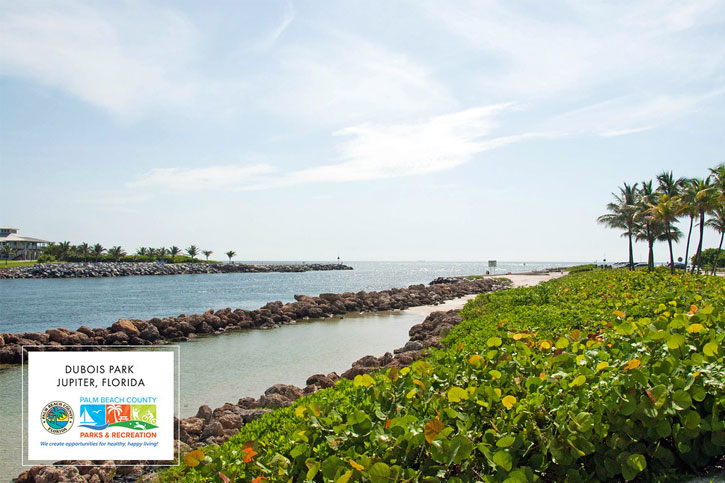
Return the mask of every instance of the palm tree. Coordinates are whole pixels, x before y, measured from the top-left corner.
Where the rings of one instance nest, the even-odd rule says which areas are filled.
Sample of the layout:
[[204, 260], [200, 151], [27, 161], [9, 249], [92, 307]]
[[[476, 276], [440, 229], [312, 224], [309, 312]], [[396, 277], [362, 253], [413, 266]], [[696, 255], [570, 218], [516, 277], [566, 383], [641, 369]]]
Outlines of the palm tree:
[[71, 245], [69, 241], [64, 241], [58, 244], [59, 258], [61, 260], [66, 260], [70, 251], [71, 247]]
[[88, 263], [88, 258], [90, 247], [88, 243], [84, 242], [77, 246], [79, 250], [84, 257], [84, 262]]
[[103, 253], [105, 249], [102, 245], [97, 243], [93, 246], [92, 251], [93, 254], [95, 258], [96, 263], [97, 262], [99, 258]]
[[8, 265], [8, 261], [11, 255], [15, 253], [14, 249], [10, 247], [9, 243], [5, 243], [5, 244], [0, 245], [0, 251], [5, 259], [6, 263], [6, 265]]
[[209, 260], [209, 256], [214, 252], [210, 250], [203, 250], [202, 253], [206, 258], [207, 262]]
[[679, 202], [678, 216], [688, 216], [690, 221], [689, 226], [686, 246], [685, 259], [685, 271], [687, 271], [687, 267], [689, 263], [689, 251], [692, 231], [694, 220], [698, 213], [696, 205], [697, 189], [697, 180], [693, 178], [694, 179], [688, 179], [681, 191]]
[[231, 264], [232, 259], [236, 254], [236, 252], [232, 250], [231, 250], [225, 253], [228, 257]]
[[702, 247], [704, 234], [704, 228], [706, 224], [705, 215], [709, 212], [716, 208], [719, 202], [718, 198], [718, 194], [711, 182], [712, 178], [708, 177], [706, 180], [698, 179], [694, 180], [696, 193], [694, 202], [694, 206], [700, 219], [699, 225], [700, 237], [696, 254], [696, 260], [695, 264], [698, 268], [698, 274], [701, 270]]
[[670, 195], [662, 194], [656, 205], [651, 205], [650, 212], [653, 219], [664, 224], [665, 228], [666, 238], [668, 243], [670, 255], [670, 268], [671, 274], [675, 274], [674, 257], [672, 245], [673, 237], [673, 233], [671, 229], [672, 223], [676, 222], [677, 218], [677, 204], [676, 199], [671, 198]]
[[725, 204], [725, 163], [722, 163], [714, 168], [710, 169], [711, 174], [710, 175], [713, 185], [719, 194], [719, 199], [721, 203]]
[[660, 195], [653, 189], [651, 180], [642, 183], [642, 188], [640, 189], [637, 208], [635, 234], [636, 240], [641, 241], [646, 241], [648, 244], [648, 271], [654, 271], [654, 254], [653, 249], [654, 243], [664, 235], [664, 226], [655, 220], [650, 212], [651, 206], [656, 205]]
[[720, 242], [714, 258], [712, 271], [712, 275], [715, 275], [718, 264], [720, 252], [722, 248], [724, 237], [725, 239], [725, 205], [721, 205], [714, 209], [714, 217], [707, 222], [708, 226], [712, 227], [721, 234]]
[[186, 250], [188, 254], [192, 259], [195, 258], [198, 253], [198, 247], [194, 245], [190, 245]]
[[658, 184], [658, 189], [661, 193], [669, 195], [671, 199], [680, 194], [680, 191], [687, 181], [687, 178], [682, 178], [675, 179], [672, 171], [668, 172], [664, 171], [657, 176]]
[[612, 193], [616, 201], [608, 204], [607, 208], [609, 212], [597, 218], [598, 222], [612, 228], [624, 229], [622, 236], [628, 238], [629, 246], [629, 264], [630, 270], [634, 270], [633, 249], [633, 237], [636, 219], [638, 192], [637, 188], [638, 182], [631, 186], [624, 182], [624, 186], [619, 188], [620, 192], [619, 194]]
[[180, 248], [176, 246], [172, 246], [171, 248], [170, 246], [169, 252], [172, 258], [172, 264], [175, 260], [175, 256], [179, 255], [181, 252]]
[[161, 247], [156, 250], [157, 258], [157, 260], [163, 260], [166, 256], [168, 253], [168, 251], [166, 247]]
[[141, 247], [137, 249], [136, 254], [137, 255], [142, 256], [146, 256], [148, 253], [147, 248], [145, 247]]
[[119, 262], [119, 261], [121, 257], [126, 255], [126, 254], [120, 246], [114, 246], [108, 250], [108, 253], [112, 258], [115, 262]]

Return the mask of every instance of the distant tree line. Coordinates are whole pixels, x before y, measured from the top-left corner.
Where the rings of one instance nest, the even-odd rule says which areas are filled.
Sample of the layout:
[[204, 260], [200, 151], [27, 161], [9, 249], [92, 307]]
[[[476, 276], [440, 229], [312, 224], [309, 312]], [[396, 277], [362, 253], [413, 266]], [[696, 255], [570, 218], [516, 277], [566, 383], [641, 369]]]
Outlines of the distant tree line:
[[[693, 271], [696, 267], [699, 274], [703, 267], [711, 265], [713, 275], [717, 266], [725, 266], [721, 261], [720, 254], [725, 236], [725, 164], [710, 169], [709, 176], [702, 178], [675, 178], [672, 172], [663, 172], [656, 177], [656, 187], [651, 180], [632, 184], [624, 183], [617, 193], [613, 193], [614, 201], [607, 205], [607, 213], [599, 217], [597, 221], [609, 227], [624, 230], [622, 234], [628, 241], [629, 255], [628, 267], [634, 270], [633, 249], [633, 242], [642, 241], [648, 243], [648, 268], [651, 272], [654, 268], [654, 258], [653, 247], [657, 241], [668, 243], [671, 273], [675, 274], [675, 262], [672, 243], [680, 240], [683, 234], [676, 224], [682, 219], [689, 221], [683, 267], [686, 271], [693, 228], [699, 232], [699, 240], [691, 261]], [[715, 230], [721, 235], [718, 249], [703, 250], [703, 239], [706, 226]]]
[[[40, 263], [57, 261], [64, 262], [152, 262], [181, 263], [202, 262], [196, 257], [201, 254], [206, 258], [202, 261], [209, 262], [209, 257], [213, 254], [213, 250], [201, 250], [195, 245], [191, 245], [183, 251], [177, 246], [155, 248], [151, 247], [139, 247], [134, 254], [129, 254], [120, 246], [113, 246], [108, 249], [97, 243], [92, 245], [84, 242], [78, 245], [73, 245], [67, 241], [57, 243], [51, 243], [47, 245], [38, 259]], [[230, 262], [236, 254], [233, 250], [226, 253]]]

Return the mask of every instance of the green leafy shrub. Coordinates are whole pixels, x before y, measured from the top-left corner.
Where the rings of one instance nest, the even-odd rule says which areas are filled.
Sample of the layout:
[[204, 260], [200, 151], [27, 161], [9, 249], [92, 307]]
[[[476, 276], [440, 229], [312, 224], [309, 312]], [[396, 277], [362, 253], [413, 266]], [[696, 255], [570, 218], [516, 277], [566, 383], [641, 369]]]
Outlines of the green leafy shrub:
[[189, 458], [187, 464], [161, 472], [162, 481], [336, 481], [407, 481], [496, 482], [653, 480], [676, 479], [699, 470], [725, 454], [725, 422], [722, 416], [725, 393], [723, 342], [725, 335], [725, 279], [623, 271], [589, 271], [537, 285], [479, 296], [462, 310], [464, 321], [445, 338], [446, 349], [434, 351], [408, 368], [363, 375], [297, 401], [292, 407], [277, 410], [247, 425], [224, 445], [205, 447], [201, 458]]
[[571, 274], [573, 273], [577, 273], [589, 271], [596, 269], [598, 267], [594, 264], [586, 264], [584, 265], [580, 265], [566, 268], [566, 271]]

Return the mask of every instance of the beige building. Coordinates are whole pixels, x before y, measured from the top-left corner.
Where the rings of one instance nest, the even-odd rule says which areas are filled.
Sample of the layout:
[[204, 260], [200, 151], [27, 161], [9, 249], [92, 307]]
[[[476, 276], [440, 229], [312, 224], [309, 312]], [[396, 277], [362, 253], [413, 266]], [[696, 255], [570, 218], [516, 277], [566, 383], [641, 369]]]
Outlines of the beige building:
[[[0, 247], [9, 246], [12, 250], [9, 256], [9, 260], [36, 260], [40, 254], [50, 241], [18, 235], [18, 229], [13, 227], [5, 226], [0, 228]], [[0, 249], [0, 258], [5, 259], [6, 257], [4, 252]]]

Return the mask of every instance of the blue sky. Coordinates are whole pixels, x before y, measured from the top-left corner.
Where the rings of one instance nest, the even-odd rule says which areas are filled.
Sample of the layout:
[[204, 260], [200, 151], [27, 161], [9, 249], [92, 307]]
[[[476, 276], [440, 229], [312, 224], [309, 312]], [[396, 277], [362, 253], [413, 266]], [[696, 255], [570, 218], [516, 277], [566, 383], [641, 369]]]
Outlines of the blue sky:
[[[233, 248], [240, 259], [281, 260], [343, 259], [352, 260], [613, 260], [627, 257], [624, 239], [594, 222], [620, 183], [650, 179], [666, 168], [681, 176], [705, 176], [708, 168], [725, 161], [725, 5], [720, 1], [501, 2], [487, 1], [208, 2], [158, 1], [98, 2], [50, 1], [0, 2], [0, 223], [18, 226], [24, 234], [50, 239], [121, 244], [130, 252], [141, 246], [195, 245], [213, 250], [216, 258]], [[646, 260], [646, 245], [636, 245], [636, 260]], [[705, 246], [715, 246], [719, 238], [708, 229]], [[660, 245], [655, 256], [664, 261], [666, 246]]]

